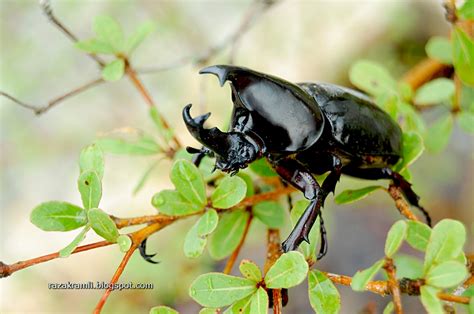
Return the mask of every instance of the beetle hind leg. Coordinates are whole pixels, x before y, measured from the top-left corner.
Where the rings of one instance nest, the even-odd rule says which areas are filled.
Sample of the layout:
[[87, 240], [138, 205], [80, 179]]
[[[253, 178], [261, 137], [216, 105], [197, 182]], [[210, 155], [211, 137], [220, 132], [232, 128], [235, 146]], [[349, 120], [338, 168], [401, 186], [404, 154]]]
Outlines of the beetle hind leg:
[[403, 176], [389, 168], [370, 168], [366, 169], [345, 167], [343, 170], [343, 173], [352, 176], [364, 179], [374, 180], [381, 179], [391, 179], [394, 185], [400, 189], [410, 205], [417, 207], [421, 211], [425, 218], [427, 224], [431, 227], [431, 218], [429, 214], [419, 203], [420, 198], [413, 190], [410, 183], [406, 180]]

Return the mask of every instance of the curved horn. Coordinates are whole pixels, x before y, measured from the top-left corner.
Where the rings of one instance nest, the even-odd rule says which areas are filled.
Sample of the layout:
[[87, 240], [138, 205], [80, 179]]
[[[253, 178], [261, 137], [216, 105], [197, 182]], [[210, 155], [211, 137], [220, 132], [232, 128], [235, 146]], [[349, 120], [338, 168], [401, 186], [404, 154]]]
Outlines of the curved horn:
[[220, 155], [226, 155], [230, 147], [229, 144], [229, 134], [221, 131], [216, 127], [210, 129], [206, 129], [203, 125], [210, 115], [209, 113], [193, 118], [190, 113], [191, 104], [189, 104], [183, 108], [183, 119], [189, 131], [193, 136], [197, 140], [202, 144], [216, 153]]

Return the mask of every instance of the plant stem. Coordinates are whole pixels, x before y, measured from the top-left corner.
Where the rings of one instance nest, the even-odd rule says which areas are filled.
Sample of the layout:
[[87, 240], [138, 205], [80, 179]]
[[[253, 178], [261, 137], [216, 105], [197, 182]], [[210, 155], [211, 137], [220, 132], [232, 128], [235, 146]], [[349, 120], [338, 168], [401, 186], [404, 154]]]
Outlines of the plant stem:
[[387, 274], [388, 278], [388, 288], [389, 288], [393, 298], [393, 301], [395, 309], [395, 313], [400, 314], [404, 313], [403, 312], [401, 298], [400, 288], [398, 282], [396, 278], [396, 268], [391, 258], [386, 257], [385, 259], [385, 263], [384, 268]]
[[230, 274], [235, 263], [237, 259], [239, 253], [246, 239], [253, 217], [251, 214], [247, 220], [243, 235], [238, 245], [229, 258], [227, 262], [223, 271], [224, 274]]
[[[271, 267], [281, 255], [281, 249], [279, 231], [278, 229], [268, 229], [267, 234], [267, 256], [266, 261], [264, 267], [264, 273], [266, 274]], [[281, 289], [272, 289], [273, 303], [273, 314], [281, 314], [282, 310], [282, 302]]]

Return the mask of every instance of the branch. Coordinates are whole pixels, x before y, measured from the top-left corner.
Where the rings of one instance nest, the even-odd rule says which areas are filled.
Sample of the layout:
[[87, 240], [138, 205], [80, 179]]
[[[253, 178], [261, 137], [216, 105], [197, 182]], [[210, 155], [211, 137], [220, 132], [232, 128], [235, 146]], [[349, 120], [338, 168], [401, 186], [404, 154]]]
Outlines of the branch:
[[47, 105], [40, 107], [35, 106], [25, 103], [10, 95], [0, 90], [0, 95], [5, 97], [9, 99], [15, 103], [23, 107], [33, 111], [37, 116], [44, 113], [56, 105], [64, 101], [69, 98], [81, 93], [87, 90], [100, 84], [106, 82], [101, 78], [97, 78], [78, 87], [72, 90], [49, 101]]
[[[243, 235], [238, 245], [229, 258], [227, 262], [223, 271], [224, 274], [230, 274], [240, 251], [246, 239], [253, 217], [251, 214], [247, 220]], [[249, 208], [246, 209], [249, 210]]]
[[400, 314], [404, 313], [403, 312], [401, 298], [400, 288], [397, 280], [396, 279], [396, 267], [393, 262], [394, 261], [390, 258], [386, 257], [385, 259], [385, 263], [384, 268], [387, 274], [388, 278], [388, 287], [393, 297], [393, 301], [395, 309], [395, 313]]
[[[39, 2], [43, 12], [46, 15], [50, 22], [51, 22], [63, 32], [71, 41], [75, 43], [78, 42], [78, 37], [73, 34], [69, 29], [64, 26], [54, 14], [52, 8], [50, 0], [40, 0]], [[106, 63], [99, 57], [95, 54], [91, 53], [87, 53], [89, 57], [90, 57], [101, 67], [105, 66]]]
[[[264, 271], [266, 275], [266, 273], [281, 255], [281, 247], [279, 233], [279, 229], [268, 229], [267, 236], [267, 256], [266, 261], [264, 267]], [[282, 314], [282, 298], [281, 289], [272, 289], [273, 311], [274, 314]]]
[[136, 70], [140, 74], [148, 74], [166, 71], [178, 68], [190, 64], [203, 64], [229, 46], [231, 46], [230, 59], [230, 63], [233, 63], [238, 43], [241, 39], [257, 21], [259, 17], [263, 15], [270, 7], [274, 5], [277, 1], [258, 0], [254, 0], [247, 11], [243, 16], [239, 24], [233, 32], [228, 37], [218, 44], [210, 47], [203, 53], [197, 56], [193, 55], [180, 58], [175, 61], [165, 65], [156, 67], [141, 68]]

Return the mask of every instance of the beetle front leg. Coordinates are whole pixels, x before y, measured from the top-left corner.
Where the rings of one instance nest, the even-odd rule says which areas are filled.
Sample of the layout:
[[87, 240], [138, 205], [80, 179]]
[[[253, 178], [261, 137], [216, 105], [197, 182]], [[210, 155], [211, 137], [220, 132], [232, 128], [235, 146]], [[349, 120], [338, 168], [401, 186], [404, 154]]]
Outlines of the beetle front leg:
[[284, 252], [296, 250], [303, 240], [309, 243], [309, 233], [313, 225], [320, 213], [320, 209], [322, 204], [323, 194], [319, 185], [310, 172], [305, 169], [301, 164], [293, 160], [287, 159], [283, 159], [273, 163], [275, 169], [281, 177], [303, 193], [306, 199], [310, 200], [310, 203], [300, 218], [292, 231], [286, 240], [282, 244], [282, 248]]

